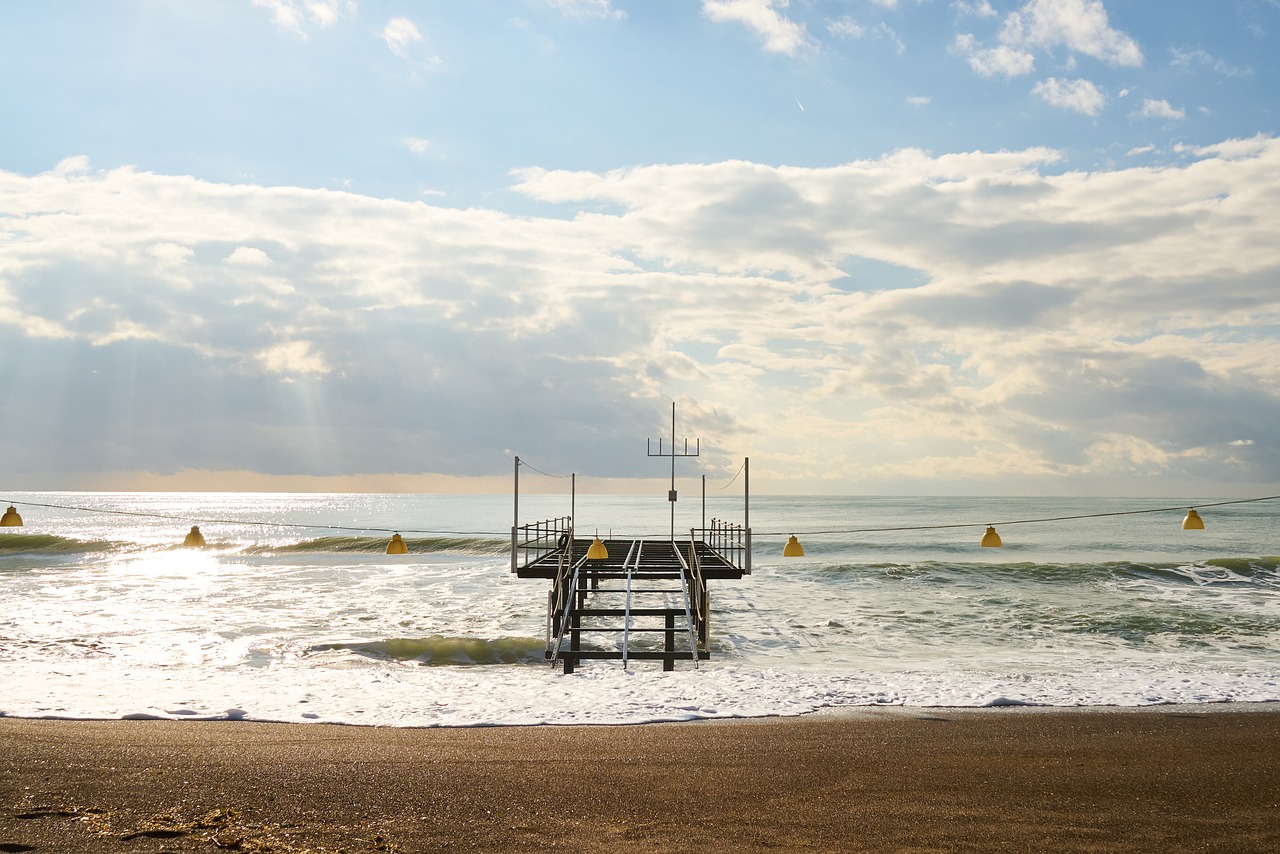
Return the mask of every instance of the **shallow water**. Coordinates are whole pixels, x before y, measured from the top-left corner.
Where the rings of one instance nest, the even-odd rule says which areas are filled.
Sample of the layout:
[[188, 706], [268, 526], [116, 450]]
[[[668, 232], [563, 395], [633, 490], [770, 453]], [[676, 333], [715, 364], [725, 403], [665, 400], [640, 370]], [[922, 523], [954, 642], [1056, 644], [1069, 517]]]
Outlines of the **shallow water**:
[[[26, 527], [0, 530], [0, 713], [14, 716], [216, 718], [407, 725], [522, 723], [613, 723], [801, 713], [834, 706], [1132, 705], [1280, 700], [1280, 547], [1273, 541], [1280, 501], [1205, 508], [1206, 531], [1181, 531], [1182, 511], [998, 526], [1006, 547], [986, 550], [977, 544], [986, 523], [1210, 504], [1206, 499], [752, 498], [753, 573], [740, 581], [711, 582], [712, 660], [664, 674], [656, 663], [593, 662], [566, 676], [544, 662], [546, 581], [519, 580], [510, 571], [511, 496], [28, 493], [5, 496], [19, 505]], [[660, 498], [578, 495], [575, 508], [580, 531], [668, 537], [670, 505]], [[521, 496], [521, 522], [569, 514], [568, 496]], [[742, 522], [742, 497], [711, 499], [705, 516]], [[702, 524], [702, 505], [696, 499], [678, 504], [677, 530]], [[199, 524], [210, 547], [201, 551], [176, 547], [191, 524]], [[806, 557], [783, 560], [780, 547], [792, 531], [804, 542]], [[382, 554], [391, 530], [404, 532], [411, 555]]]

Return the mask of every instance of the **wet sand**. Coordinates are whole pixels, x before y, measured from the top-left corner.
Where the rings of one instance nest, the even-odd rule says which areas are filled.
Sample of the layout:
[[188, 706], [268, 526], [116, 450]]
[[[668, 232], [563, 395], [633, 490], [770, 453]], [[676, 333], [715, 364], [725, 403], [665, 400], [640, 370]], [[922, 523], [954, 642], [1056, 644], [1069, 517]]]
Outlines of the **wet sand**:
[[606, 727], [510, 727], [451, 729], [398, 729], [228, 722], [0, 720], [0, 852], [114, 852], [611, 851], [1273, 851], [1280, 850], [1280, 708], [1265, 707], [1160, 707], [1133, 710], [879, 709], [801, 718]]

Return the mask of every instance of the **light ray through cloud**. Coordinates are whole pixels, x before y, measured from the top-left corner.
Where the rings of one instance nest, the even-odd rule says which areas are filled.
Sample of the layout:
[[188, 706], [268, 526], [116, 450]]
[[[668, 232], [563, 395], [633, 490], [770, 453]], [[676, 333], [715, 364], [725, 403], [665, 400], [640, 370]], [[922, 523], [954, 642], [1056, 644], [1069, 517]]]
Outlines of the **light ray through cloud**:
[[[511, 452], [613, 479], [653, 477], [635, 442], [661, 433], [671, 400], [707, 444], [706, 471], [731, 473], [750, 454], [759, 488], [787, 492], [1243, 492], [1280, 482], [1280, 253], [1272, 236], [1280, 204], [1280, 145], [1273, 122], [1276, 65], [1265, 45], [1209, 39], [1207, 30], [1160, 31], [1099, 0], [951, 3], [943, 26], [926, 3], [710, 2], [681, 11], [616, 2], [525, 4], [518, 24], [475, 6], [401, 15], [385, 4], [248, 3], [210, 11], [200, 34], [160, 12], [151, 25], [187, 47], [170, 55], [153, 33], [126, 63], [111, 22], [86, 8], [85, 26], [106, 28], [95, 58], [110, 103], [69, 102], [76, 124], [42, 122], [56, 91], [89, 79], [71, 63], [0, 107], [29, 121], [0, 143], [0, 341], [10, 369], [0, 422], [15, 454], [5, 469], [15, 487], [48, 488], [236, 471], [250, 484], [303, 476], [384, 483], [389, 475], [486, 480], [507, 471]], [[0, 72], [43, 63], [30, 43], [71, 52], [67, 31], [33, 10], [0, 42]], [[205, 66], [237, 28], [275, 49], [234, 74], [210, 75]], [[1238, 9], [1238, 25], [1274, 23], [1263, 8]]]

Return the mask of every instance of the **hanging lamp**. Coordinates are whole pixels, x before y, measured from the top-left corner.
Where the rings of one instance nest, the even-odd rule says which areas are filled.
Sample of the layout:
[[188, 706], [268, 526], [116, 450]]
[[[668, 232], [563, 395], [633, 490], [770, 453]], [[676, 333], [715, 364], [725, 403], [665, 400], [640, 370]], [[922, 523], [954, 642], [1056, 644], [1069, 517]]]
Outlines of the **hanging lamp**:
[[0, 519], [0, 527], [19, 527], [23, 526], [23, 521], [15, 506], [10, 505]]
[[804, 549], [795, 535], [791, 535], [785, 545], [782, 553], [784, 557], [801, 557], [805, 555]]
[[981, 540], [981, 547], [999, 548], [1003, 546], [1002, 540], [993, 526], [988, 526]]
[[192, 526], [191, 531], [185, 536], [182, 546], [190, 548], [201, 548], [206, 547], [206, 542], [202, 534], [197, 526]]
[[1181, 524], [1182, 530], [1203, 530], [1205, 527], [1203, 520], [1195, 509], [1189, 509]]
[[386, 547], [386, 554], [408, 554], [407, 545], [399, 532], [393, 534]]
[[588, 560], [606, 560], [609, 556], [608, 550], [603, 541], [599, 538], [597, 534], [588, 549], [586, 556]]

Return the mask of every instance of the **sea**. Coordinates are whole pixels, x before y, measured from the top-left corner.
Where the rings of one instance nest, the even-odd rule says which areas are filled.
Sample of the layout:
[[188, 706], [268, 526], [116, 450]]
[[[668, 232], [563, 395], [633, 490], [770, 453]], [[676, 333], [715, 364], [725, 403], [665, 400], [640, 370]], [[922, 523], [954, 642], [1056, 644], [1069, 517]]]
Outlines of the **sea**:
[[[26, 718], [235, 720], [415, 727], [501, 725], [615, 724], [792, 715], [869, 707], [1113, 706], [1280, 702], [1280, 500], [1227, 501], [1210, 497], [1132, 498], [794, 497], [719, 494], [693, 497], [539, 494], [494, 495], [26, 492], [0, 496], [23, 516], [24, 526], [0, 528], [0, 715]], [[752, 572], [741, 579], [710, 581], [710, 661], [680, 661], [672, 673], [649, 661], [586, 661], [569, 675], [546, 661], [548, 581], [519, 579], [511, 570], [511, 526], [572, 515], [579, 535], [666, 539], [719, 519], [741, 525], [750, 515]], [[410, 554], [385, 555], [390, 532], [402, 532]], [[1205, 530], [1182, 530], [1182, 518], [1198, 507]], [[181, 546], [192, 525], [200, 526], [206, 548]], [[996, 526], [1003, 548], [979, 545], [987, 525]], [[804, 557], [781, 556], [791, 534], [804, 546]]]

